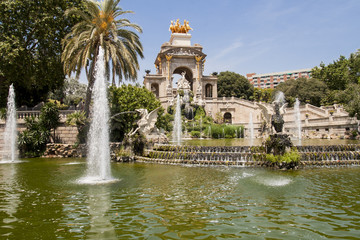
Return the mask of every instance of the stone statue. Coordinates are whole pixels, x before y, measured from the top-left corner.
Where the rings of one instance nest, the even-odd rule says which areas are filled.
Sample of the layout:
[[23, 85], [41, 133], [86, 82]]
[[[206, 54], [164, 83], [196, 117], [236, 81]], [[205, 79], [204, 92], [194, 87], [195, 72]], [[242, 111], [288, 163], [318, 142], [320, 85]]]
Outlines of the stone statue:
[[149, 114], [147, 109], [136, 109], [136, 111], [140, 113], [140, 118], [137, 122], [138, 128], [133, 131], [129, 131], [131, 132], [127, 135], [131, 136], [135, 134], [138, 131], [146, 136], [147, 135], [148, 135], [154, 130], [156, 121], [157, 121], [157, 113], [160, 108], [156, 108], [156, 109], [152, 111]]
[[185, 77], [186, 73], [187, 72], [183, 72], [181, 73], [182, 77], [180, 80], [179, 80], [177, 88], [180, 89], [190, 89], [190, 85], [188, 81], [187, 81]]
[[283, 118], [284, 110], [284, 109], [287, 104], [283, 104], [284, 105], [280, 106], [281, 104], [280, 102], [275, 102], [274, 105], [275, 115], [274, 113], [271, 117], [271, 123], [274, 128], [277, 134], [278, 133], [282, 133], [284, 122]]
[[260, 103], [255, 103], [260, 107], [261, 111], [261, 117], [263, 121], [264, 126], [263, 124], [262, 134], [269, 134], [271, 130], [271, 118], [274, 113], [273, 107], [269, 104], [263, 103], [258, 102]]

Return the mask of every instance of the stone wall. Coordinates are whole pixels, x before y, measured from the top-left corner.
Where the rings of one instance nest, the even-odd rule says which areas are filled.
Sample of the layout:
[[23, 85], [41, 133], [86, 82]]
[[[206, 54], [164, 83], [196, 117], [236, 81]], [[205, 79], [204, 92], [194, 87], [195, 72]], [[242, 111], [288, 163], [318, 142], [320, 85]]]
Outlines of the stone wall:
[[[42, 157], [49, 158], [82, 158], [86, 157], [87, 153], [87, 146], [88, 145], [84, 144], [75, 145], [69, 144], [49, 143]], [[134, 157], [130, 154], [126, 154], [122, 156], [120, 156], [119, 151], [122, 147], [122, 143], [115, 142], [111, 142], [113, 143], [110, 143], [110, 156], [112, 161], [123, 162], [133, 161]]]
[[[57, 128], [55, 132], [56, 136], [60, 143], [69, 144], [75, 144], [77, 140], [77, 134], [78, 132], [76, 127], [70, 126], [66, 126], [65, 123], [66, 118], [61, 118], [61, 123], [59, 127]], [[5, 122], [4, 120], [0, 120], [0, 151], [2, 151], [4, 142], [4, 138], [3, 136], [5, 128]], [[17, 128], [18, 132], [21, 132], [26, 129], [24, 119], [18, 119], [17, 124]]]

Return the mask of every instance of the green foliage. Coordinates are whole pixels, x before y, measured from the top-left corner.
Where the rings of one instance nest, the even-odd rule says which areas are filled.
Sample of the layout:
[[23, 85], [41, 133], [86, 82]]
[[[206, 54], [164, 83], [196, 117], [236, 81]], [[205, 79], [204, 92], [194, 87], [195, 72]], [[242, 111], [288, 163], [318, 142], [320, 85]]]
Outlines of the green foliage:
[[298, 98], [300, 102], [305, 103], [309, 103], [316, 106], [320, 106], [323, 102], [323, 101], [328, 95], [329, 90], [326, 84], [322, 81], [315, 79], [300, 78], [296, 79], [291, 79], [285, 82], [280, 84], [276, 87], [276, 91], [281, 91], [284, 93], [289, 106], [293, 106], [296, 98]]
[[46, 145], [49, 139], [50, 135], [50, 130], [44, 127], [34, 116], [25, 118], [25, 122], [26, 130], [19, 133], [18, 139], [19, 151], [21, 156], [26, 157], [37, 157], [42, 155], [46, 148]]
[[275, 163], [285, 163], [289, 164], [294, 163], [298, 163], [300, 160], [300, 155], [297, 150], [292, 150], [289, 152], [287, 152], [282, 155], [278, 155], [268, 154], [265, 155], [265, 159], [270, 162]]
[[159, 129], [163, 129], [167, 132], [171, 132], [173, 130], [173, 126], [172, 123], [174, 119], [174, 116], [168, 113], [165, 113], [164, 115], [164, 109], [162, 108], [160, 108], [158, 112], [158, 118], [156, 123], [156, 127]]
[[349, 61], [344, 56], [340, 56], [340, 58], [327, 66], [323, 63], [320, 64], [320, 68], [318, 67], [313, 68], [311, 73], [313, 78], [318, 79], [324, 82], [328, 86], [330, 90], [344, 90], [349, 82]]
[[218, 76], [218, 83], [217, 87], [218, 91], [218, 96], [221, 97], [232, 97], [232, 96], [249, 100], [252, 97], [254, 90], [253, 86], [250, 83], [247, 78], [239, 74], [232, 72], [227, 71], [225, 72], [221, 72]]
[[75, 126], [79, 129], [81, 126], [85, 125], [86, 120], [85, 113], [84, 111], [76, 111], [72, 113], [68, 115], [67, 114], [66, 124], [70, 126]]
[[51, 102], [48, 102], [42, 107], [41, 112], [39, 119], [41, 125], [48, 129], [56, 129], [60, 124], [60, 118], [59, 111], [56, 105], [57, 104], [55, 104]]
[[327, 65], [321, 63], [319, 67], [315, 67], [312, 71], [312, 76], [326, 83], [329, 89], [331, 90], [326, 97], [326, 101], [329, 102], [343, 104], [346, 110], [349, 112], [350, 116], [355, 116], [360, 120], [360, 102], [359, 98], [360, 70], [360, 49], [356, 53], [352, 53], [347, 60], [344, 56], [340, 56], [340, 58], [332, 63]]
[[8, 108], [0, 108], [0, 119], [6, 120], [4, 119], [6, 119], [7, 109]]
[[254, 88], [253, 97], [252, 95], [251, 100], [259, 102], [265, 102], [270, 103], [272, 102], [273, 92], [274, 94], [274, 89], [269, 89], [271, 88], [266, 89], [258, 88]]
[[196, 138], [200, 138], [200, 131], [194, 131], [196, 130], [192, 131], [191, 131], [190, 135], [192, 136], [190, 137]]
[[76, 126], [78, 131], [77, 139], [78, 143], [85, 143], [86, 141], [88, 127], [87, 120], [86, 116], [84, 111], [75, 111], [75, 112], [68, 115], [67, 114], [66, 125], [72, 126]]
[[87, 88], [86, 84], [83, 84], [78, 81], [78, 79], [74, 78], [67, 78], [64, 83], [63, 87], [58, 89], [57, 89], [49, 94], [49, 98], [60, 101], [62, 101], [67, 105], [76, 105], [80, 103], [86, 96], [86, 88]]
[[211, 135], [211, 137], [216, 139], [223, 138], [239, 138], [237, 137], [243, 136], [244, 131], [244, 127], [243, 126], [239, 126], [222, 124], [211, 124], [210, 127], [205, 128], [205, 133], [207, 136]]
[[7, 92], [10, 84], [13, 83], [16, 91], [16, 102], [19, 106], [24, 105], [33, 106], [38, 103], [46, 100], [48, 92], [56, 89], [62, 86], [65, 76], [62, 67], [60, 56], [62, 50], [61, 43], [61, 39], [69, 32], [71, 27], [75, 24], [77, 17], [64, 17], [65, 10], [70, 7], [77, 7], [81, 6], [83, 0], [75, 0], [71, 1], [63, 0], [22, 1], [6, 0], [1, 0], [0, 5], [0, 54], [1, 58], [0, 65], [0, 106], [5, 107]]
[[273, 152], [274, 155], [284, 155], [287, 147], [292, 147], [293, 145], [291, 140], [289, 136], [287, 135], [277, 134], [273, 134], [275, 135], [271, 135], [266, 139], [265, 144], [265, 146], [267, 150], [267, 153], [269, 153]]
[[[128, 85], [123, 85], [120, 87], [111, 86], [109, 90], [110, 106], [111, 117], [118, 113], [118, 115], [111, 119], [111, 141], [121, 141], [126, 133], [130, 132], [130, 130], [136, 128], [136, 123], [139, 118], [138, 113], [134, 112], [136, 109], [140, 109], [142, 108], [147, 109], [149, 113], [153, 110], [161, 106], [161, 104], [152, 92], [148, 90], [144, 87], [135, 86], [130, 84]], [[171, 122], [164, 122], [171, 117], [167, 115], [162, 118], [160, 116], [160, 122], [158, 127], [166, 129], [171, 127], [167, 125]], [[158, 115], [163, 113], [165, 110], [159, 110]]]
[[132, 152], [136, 155], [141, 156], [144, 154], [144, 150], [146, 145], [146, 137], [138, 132], [135, 133], [135, 134], [130, 137], [128, 136], [125, 137], [123, 143], [124, 141], [124, 146], [128, 148], [129, 147], [131, 148]]
[[[55, 129], [59, 126], [60, 122], [59, 110], [54, 103], [48, 102], [42, 107], [40, 115], [38, 119], [33, 116], [25, 118], [25, 125], [26, 129], [20, 133], [18, 138], [20, 154], [27, 157], [34, 157], [39, 156], [46, 150], [46, 145], [52, 137], [54, 143], [56, 141], [55, 134]], [[51, 130], [53, 130], [53, 136], [51, 136]]]
[[79, 16], [80, 20], [65, 37], [63, 41], [63, 52], [61, 56], [65, 72], [69, 77], [74, 71], [78, 77], [84, 67], [88, 80], [88, 89], [85, 101], [85, 110], [88, 117], [93, 85], [95, 80], [94, 73], [100, 47], [104, 50], [106, 76], [113, 76], [112, 82], [115, 86], [115, 77], [119, 76], [119, 83], [123, 78], [136, 81], [137, 77], [137, 72], [139, 69], [138, 56], [143, 57], [143, 47], [136, 32], [140, 33], [143, 31], [139, 25], [131, 23], [128, 19], [124, 18], [124, 14], [133, 12], [131, 11], [123, 11], [118, 5], [121, 0], [105, 0], [101, 1], [84, 1], [85, 10], [80, 10], [76, 8], [72, 8], [65, 12], [65, 16]]
[[337, 92], [336, 98], [342, 103], [346, 103], [344, 105], [346, 111], [349, 112], [349, 116], [353, 117], [357, 117], [358, 120], [360, 120], [360, 85], [352, 83], [353, 84], [349, 84], [347, 88], [343, 91], [342, 91]]

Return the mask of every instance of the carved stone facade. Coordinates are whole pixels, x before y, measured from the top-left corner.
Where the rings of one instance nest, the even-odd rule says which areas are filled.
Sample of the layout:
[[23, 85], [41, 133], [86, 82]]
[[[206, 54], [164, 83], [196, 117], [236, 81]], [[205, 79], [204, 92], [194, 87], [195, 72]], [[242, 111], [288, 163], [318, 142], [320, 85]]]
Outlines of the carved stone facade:
[[[199, 44], [191, 45], [191, 35], [188, 33], [172, 33], [169, 42], [165, 42], [161, 47], [155, 61], [156, 74], [147, 74], [144, 78], [144, 86], [153, 92], [161, 102], [162, 106], [166, 109], [174, 103], [174, 99], [177, 95], [177, 89], [173, 81], [173, 75], [185, 73], [185, 78], [190, 84], [190, 88], [194, 95], [194, 103], [204, 106], [207, 115], [215, 119], [219, 114], [224, 122], [239, 125], [245, 125], [245, 135], [249, 135], [249, 123], [251, 114], [256, 137], [261, 135], [264, 122], [263, 112], [257, 103], [232, 97], [230, 98], [218, 98], [217, 93], [217, 76], [203, 76], [205, 63], [207, 55], [203, 53], [203, 47]], [[333, 106], [335, 113], [330, 114], [330, 112], [321, 108], [306, 104], [301, 110], [301, 120], [303, 124], [303, 133], [304, 137], [310, 136], [312, 138], [326, 135], [327, 136], [337, 138], [343, 137], [348, 132], [358, 128], [356, 119], [348, 117], [348, 113], [343, 110], [341, 106]], [[294, 123], [293, 109], [286, 109], [284, 117], [285, 123], [283, 130], [291, 134]]]
[[191, 46], [191, 35], [182, 33], [173, 33], [171, 36], [170, 41], [163, 44], [155, 60], [156, 74], [147, 74], [144, 78], [144, 83], [145, 87], [153, 92], [159, 99], [165, 109], [167, 108], [177, 93], [177, 90], [173, 82], [173, 75], [185, 72], [185, 79], [189, 82], [191, 91], [193, 91], [194, 95], [198, 99], [204, 100], [206, 88], [207, 87], [208, 95], [213, 98], [217, 98], [217, 77], [213, 76], [203, 76], [203, 73], [206, 56], [202, 51], [202, 46], [198, 44]]

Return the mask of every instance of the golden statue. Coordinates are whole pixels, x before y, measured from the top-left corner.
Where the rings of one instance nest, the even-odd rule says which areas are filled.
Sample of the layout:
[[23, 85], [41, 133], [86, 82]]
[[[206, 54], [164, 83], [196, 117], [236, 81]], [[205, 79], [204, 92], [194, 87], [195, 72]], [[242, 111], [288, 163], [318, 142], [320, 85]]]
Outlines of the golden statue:
[[174, 24], [172, 20], [169, 28], [169, 32], [170, 30], [173, 34], [175, 31]]
[[178, 18], [174, 24], [174, 20], [173, 22], [172, 20], [169, 28], [169, 32], [170, 31], [173, 33], [187, 33], [190, 31], [188, 30], [193, 30], [189, 25], [189, 21], [184, 20], [184, 24], [182, 26], [180, 23]]

